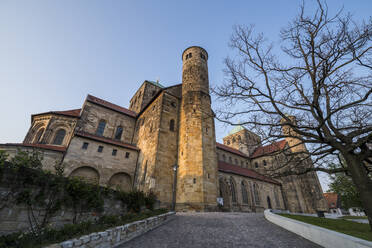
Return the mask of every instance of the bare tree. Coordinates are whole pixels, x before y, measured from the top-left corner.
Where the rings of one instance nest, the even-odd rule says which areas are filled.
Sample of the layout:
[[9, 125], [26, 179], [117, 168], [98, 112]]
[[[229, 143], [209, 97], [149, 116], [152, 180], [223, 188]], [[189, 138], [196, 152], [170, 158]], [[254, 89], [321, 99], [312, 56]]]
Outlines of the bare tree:
[[[293, 147], [306, 145], [307, 149], [303, 154], [297, 154], [296, 158], [299, 162], [312, 159], [314, 165], [293, 168], [286, 173], [304, 174], [313, 171], [320, 171], [328, 173], [344, 172], [351, 176], [360, 194], [363, 206], [368, 216], [372, 229], [372, 182], [368, 163], [371, 163], [372, 123], [372, 19], [359, 23], [353, 21], [352, 16], [341, 10], [333, 16], [329, 16], [327, 4], [318, 0], [316, 11], [310, 15], [305, 14], [304, 3], [300, 7], [300, 13], [280, 33], [281, 48], [267, 42], [262, 33], [255, 34], [253, 26], [236, 26], [231, 39], [230, 46], [236, 53], [234, 57], [225, 60], [227, 78], [224, 84], [213, 89], [222, 106], [217, 112], [217, 118], [231, 124], [236, 124], [237, 119], [248, 128], [266, 136], [263, 142], [270, 142], [285, 138], [295, 138], [299, 142], [292, 143], [290, 149], [296, 151]], [[336, 168], [327, 166], [341, 155], [347, 163]], [[289, 127], [293, 132], [282, 132], [283, 126]]]

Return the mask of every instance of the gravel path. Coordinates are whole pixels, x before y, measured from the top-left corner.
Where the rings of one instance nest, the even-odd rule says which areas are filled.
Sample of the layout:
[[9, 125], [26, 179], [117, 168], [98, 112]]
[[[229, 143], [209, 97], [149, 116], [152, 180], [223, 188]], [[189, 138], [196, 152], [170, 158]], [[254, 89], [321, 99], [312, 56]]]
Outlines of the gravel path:
[[128, 242], [120, 247], [162, 248], [185, 247], [199, 248], [220, 247], [250, 247], [254, 248], [265, 247], [271, 248], [284, 247], [288, 247], [292, 248], [297, 247], [302, 248], [321, 247], [269, 222], [264, 219], [263, 214], [249, 213], [177, 213], [174, 219], [167, 223], [147, 233]]

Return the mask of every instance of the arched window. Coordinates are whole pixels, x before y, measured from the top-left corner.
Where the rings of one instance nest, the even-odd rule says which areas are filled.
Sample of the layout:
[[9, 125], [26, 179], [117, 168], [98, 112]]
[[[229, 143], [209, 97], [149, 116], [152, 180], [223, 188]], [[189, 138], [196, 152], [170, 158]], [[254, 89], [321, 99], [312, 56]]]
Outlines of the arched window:
[[259, 195], [258, 188], [257, 184], [253, 184], [254, 198], [256, 205], [260, 205], [260, 200]]
[[257, 162], [255, 162], [255, 168], [258, 168], [259, 167]]
[[96, 131], [96, 135], [103, 136], [104, 130], [106, 125], [106, 121], [104, 120], [100, 120], [99, 124]]
[[172, 118], [170, 121], [169, 127], [170, 131], [174, 131], [175, 127], [175, 122]]
[[266, 160], [263, 160], [263, 165], [266, 166], [267, 164]]
[[122, 135], [123, 129], [121, 126], [118, 126], [116, 130], [115, 137], [116, 140], [120, 140]]
[[36, 135], [34, 141], [34, 143], [41, 143], [41, 139], [45, 129], [43, 128], [39, 129], [39, 130]]
[[274, 196], [276, 208], [280, 208], [280, 203], [277, 189], [275, 189], [274, 192]]
[[225, 162], [226, 161], [226, 157], [224, 153], [222, 156], [223, 161]]
[[53, 144], [58, 145], [62, 145], [64, 138], [66, 134], [66, 131], [63, 129], [59, 129], [56, 133], [54, 140], [53, 139]]
[[229, 159], [230, 164], [232, 164], [232, 158], [230, 156]]
[[242, 200], [244, 204], [248, 204], [248, 195], [246, 185], [244, 181], [242, 181], [241, 184], [242, 196]]
[[237, 201], [236, 196], [235, 184], [232, 178], [230, 178], [231, 190], [232, 202], [236, 202]]
[[238, 159], [235, 159], [235, 164], [238, 165]]

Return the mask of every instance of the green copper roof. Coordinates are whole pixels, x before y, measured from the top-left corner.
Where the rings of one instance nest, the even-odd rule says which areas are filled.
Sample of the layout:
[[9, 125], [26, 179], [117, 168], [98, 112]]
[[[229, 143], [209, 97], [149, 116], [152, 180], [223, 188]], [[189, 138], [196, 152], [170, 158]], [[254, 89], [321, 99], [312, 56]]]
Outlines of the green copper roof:
[[145, 80], [148, 82], [152, 84], [161, 88], [163, 88], [165, 87], [158, 82], [151, 81], [149, 80]]
[[234, 127], [228, 134], [229, 135], [231, 135], [238, 132], [242, 130], [246, 130], [245, 129], [242, 125], [238, 125]]

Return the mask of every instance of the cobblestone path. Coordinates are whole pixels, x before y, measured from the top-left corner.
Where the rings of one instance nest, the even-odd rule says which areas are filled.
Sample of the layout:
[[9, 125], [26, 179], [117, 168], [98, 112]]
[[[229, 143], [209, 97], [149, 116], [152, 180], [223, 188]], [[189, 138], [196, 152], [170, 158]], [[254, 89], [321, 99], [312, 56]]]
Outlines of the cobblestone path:
[[199, 248], [236, 247], [268, 248], [287, 247], [291, 248], [298, 247], [300, 248], [321, 247], [305, 239], [275, 225], [265, 220], [263, 214], [249, 213], [177, 213], [173, 220], [141, 236], [136, 238], [121, 246], [121, 248], [127, 247], [146, 248], [162, 248], [185, 247]]

